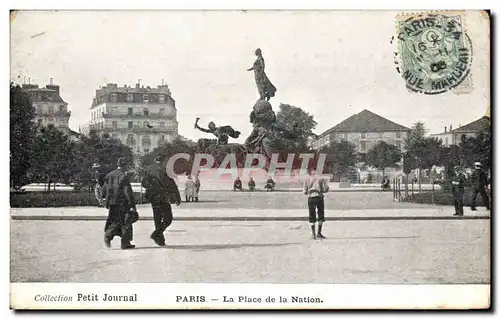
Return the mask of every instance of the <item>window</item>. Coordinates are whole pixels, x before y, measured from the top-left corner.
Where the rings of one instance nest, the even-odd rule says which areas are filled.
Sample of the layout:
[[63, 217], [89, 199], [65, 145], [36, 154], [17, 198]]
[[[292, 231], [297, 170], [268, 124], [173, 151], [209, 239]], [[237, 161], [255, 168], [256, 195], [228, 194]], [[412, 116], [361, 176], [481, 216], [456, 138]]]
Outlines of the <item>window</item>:
[[112, 121], [112, 126], [113, 128], [117, 128], [117, 121]]
[[361, 141], [360, 144], [360, 150], [361, 152], [365, 152], [366, 150], [366, 143], [365, 141]]
[[133, 108], [129, 107], [128, 110], [128, 114], [129, 116], [133, 115]]
[[159, 103], [165, 103], [165, 95], [159, 95]]
[[445, 146], [446, 146], [450, 145], [448, 143], [448, 137], [446, 137], [445, 140]]
[[366, 137], [366, 133], [361, 133], [361, 139], [365, 139]]
[[149, 149], [148, 148], [144, 148], [144, 152], [147, 153], [149, 153]]
[[165, 135], [161, 135], [160, 137], [160, 141], [163, 142], [165, 141]]
[[143, 111], [145, 116], [149, 116], [149, 112], [148, 108], [144, 108]]
[[145, 95], [142, 95], [142, 101], [143, 103], [147, 103], [149, 102], [149, 98], [147, 94], [143, 94]]
[[128, 128], [131, 129], [133, 128], [133, 123], [134, 122], [130, 121], [128, 123]]
[[383, 139], [384, 135], [384, 133], [383, 132], [379, 132], [378, 136], [379, 136], [380, 139]]
[[160, 108], [159, 111], [160, 116], [163, 116], [164, 114], [165, 109], [164, 108]]
[[113, 103], [117, 103], [117, 95], [116, 93], [112, 93], [111, 96], [111, 102]]
[[400, 151], [402, 149], [402, 145], [401, 141], [396, 141], [396, 146]]
[[59, 108], [59, 112], [62, 113], [64, 112], [64, 105], [60, 105]]
[[53, 112], [54, 114], [53, 105], [49, 105], [49, 114], [53, 114]]
[[165, 126], [165, 122], [160, 122], [160, 127], [164, 128]]
[[128, 102], [132, 102], [133, 100], [133, 94], [128, 93], [127, 96], [127, 100]]
[[118, 107], [112, 107], [111, 111], [113, 115], [114, 114], [117, 114], [118, 112]]
[[396, 138], [401, 138], [401, 132], [396, 132]]
[[42, 106], [38, 105], [37, 104], [36, 111], [37, 109], [37, 114], [42, 114], [43, 113], [43, 109]]
[[43, 120], [42, 119], [38, 119], [38, 121], [37, 121], [39, 126], [42, 126], [43, 124]]

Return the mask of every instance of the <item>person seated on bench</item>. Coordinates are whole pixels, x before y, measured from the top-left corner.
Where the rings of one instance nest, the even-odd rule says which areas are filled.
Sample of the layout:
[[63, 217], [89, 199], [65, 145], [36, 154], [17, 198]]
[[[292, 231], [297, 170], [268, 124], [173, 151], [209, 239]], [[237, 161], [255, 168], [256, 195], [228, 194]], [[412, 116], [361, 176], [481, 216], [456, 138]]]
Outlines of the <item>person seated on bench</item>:
[[271, 177], [267, 180], [265, 187], [266, 191], [273, 191], [275, 187], [275, 183]]
[[233, 191], [239, 190], [240, 191], [244, 190], [242, 188], [242, 183], [239, 177], [238, 176], [234, 182], [233, 189]]
[[390, 189], [390, 181], [388, 177], [389, 176], [384, 176], [384, 177], [381, 187], [383, 190], [387, 190]]

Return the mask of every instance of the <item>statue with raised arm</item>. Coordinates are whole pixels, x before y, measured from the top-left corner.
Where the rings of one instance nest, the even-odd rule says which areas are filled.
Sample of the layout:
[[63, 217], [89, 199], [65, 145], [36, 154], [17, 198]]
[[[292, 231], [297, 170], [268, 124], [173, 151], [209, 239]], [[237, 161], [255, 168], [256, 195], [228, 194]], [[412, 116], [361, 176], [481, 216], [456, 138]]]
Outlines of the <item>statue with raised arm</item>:
[[230, 126], [226, 125], [227, 126], [219, 126], [218, 128], [214, 122], [209, 122], [208, 126], [208, 130], [203, 128], [198, 125], [199, 117], [197, 117], [195, 122], [194, 127], [199, 130], [206, 133], [210, 133], [216, 136], [217, 138], [217, 145], [227, 145], [228, 143], [228, 137], [234, 138], [238, 138], [241, 133], [240, 132], [235, 130]]
[[252, 67], [246, 71], [254, 71], [255, 79], [258, 90], [260, 100], [264, 100], [269, 101], [271, 97], [274, 97], [277, 90], [275, 86], [271, 82], [268, 78], [265, 72], [265, 64], [261, 49], [256, 49], [255, 54], [257, 57]]

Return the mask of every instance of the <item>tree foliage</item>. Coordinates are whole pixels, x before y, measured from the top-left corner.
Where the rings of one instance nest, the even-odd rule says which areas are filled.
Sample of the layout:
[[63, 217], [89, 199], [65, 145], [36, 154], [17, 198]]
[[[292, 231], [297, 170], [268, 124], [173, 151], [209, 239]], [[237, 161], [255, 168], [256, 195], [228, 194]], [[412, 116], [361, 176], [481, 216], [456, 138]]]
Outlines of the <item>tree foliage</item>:
[[308, 140], [317, 124], [312, 115], [309, 114], [299, 107], [286, 104], [280, 104], [276, 119], [275, 128], [276, 139], [280, 142], [279, 148], [289, 150], [304, 149], [308, 149], [307, 144]]
[[367, 152], [366, 156], [366, 160], [367, 164], [376, 168], [381, 169], [385, 174], [385, 168], [391, 167], [395, 167], [397, 162], [401, 160], [402, 155], [400, 150], [395, 146], [387, 143], [383, 141], [380, 141], [371, 149]]
[[321, 149], [320, 153], [324, 153], [327, 155], [325, 164], [327, 168], [329, 173], [333, 174], [334, 181], [336, 179], [345, 176], [349, 172], [349, 168], [353, 167], [356, 164], [357, 160], [356, 148], [355, 145], [346, 140], [342, 140], [339, 142], [335, 141], [331, 143], [327, 146]]
[[25, 93], [19, 85], [12, 83], [10, 85], [10, 177], [11, 187], [17, 189], [30, 182], [27, 175], [32, 163], [32, 154], [33, 140], [35, 135], [36, 127], [33, 121], [35, 116], [35, 112], [28, 94]]
[[72, 177], [73, 151], [74, 145], [65, 133], [51, 125], [41, 128], [36, 136], [32, 147], [33, 153], [30, 174], [33, 181], [47, 183], [49, 190], [52, 183], [59, 182], [69, 183]]

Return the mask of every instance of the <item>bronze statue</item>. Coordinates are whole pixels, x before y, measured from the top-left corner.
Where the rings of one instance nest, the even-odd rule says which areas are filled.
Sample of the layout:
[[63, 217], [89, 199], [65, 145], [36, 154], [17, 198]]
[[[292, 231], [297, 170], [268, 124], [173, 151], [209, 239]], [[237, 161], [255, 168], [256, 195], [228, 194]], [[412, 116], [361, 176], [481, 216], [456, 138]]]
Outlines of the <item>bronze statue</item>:
[[274, 138], [273, 125], [277, 119], [270, 103], [264, 100], [258, 100], [256, 103], [250, 116], [250, 120], [254, 126], [253, 130], [248, 138], [246, 139], [244, 148], [246, 152], [263, 154], [268, 159], [270, 159], [273, 153], [272, 142]]
[[264, 59], [262, 55], [261, 49], [256, 49], [255, 54], [257, 58], [254, 63], [252, 68], [251, 68], [246, 71], [254, 71], [255, 79], [259, 94], [259, 99], [269, 101], [271, 97], [274, 97], [277, 90], [275, 86], [271, 83], [267, 76], [265, 72], [265, 64]]
[[235, 130], [230, 126], [221, 126], [217, 127], [214, 122], [209, 122], [208, 127], [208, 129], [200, 128], [202, 127], [198, 126], [199, 117], [197, 117], [194, 126], [197, 129], [203, 132], [208, 133], [214, 134], [217, 138], [217, 145], [227, 145], [228, 143], [228, 137], [234, 138], [238, 138], [241, 133], [240, 132]]

